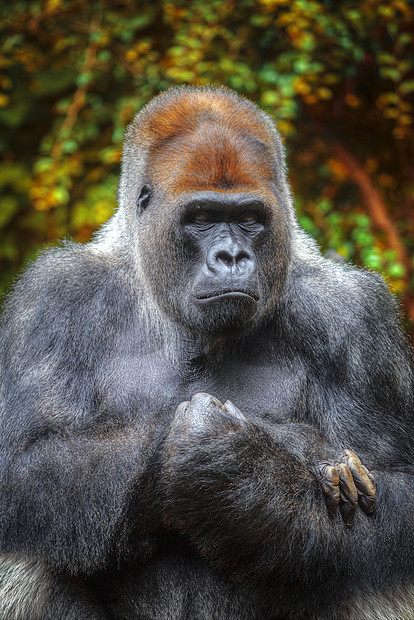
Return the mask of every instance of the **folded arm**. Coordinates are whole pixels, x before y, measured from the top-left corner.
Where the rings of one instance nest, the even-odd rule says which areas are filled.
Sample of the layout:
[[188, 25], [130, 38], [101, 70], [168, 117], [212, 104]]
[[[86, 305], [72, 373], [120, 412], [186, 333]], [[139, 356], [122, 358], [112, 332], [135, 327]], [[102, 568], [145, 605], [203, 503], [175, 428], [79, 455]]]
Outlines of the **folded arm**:
[[[414, 535], [408, 526], [414, 506], [414, 472], [374, 472], [378, 487], [378, 498], [375, 513], [370, 515], [375, 495], [372, 477], [349, 453], [344, 455], [343, 462], [348, 463], [354, 487], [359, 491], [360, 506], [356, 511], [353, 526], [347, 528], [335, 506], [325, 504], [325, 495], [330, 496], [330, 489], [326, 490], [326, 473], [322, 470], [338, 462], [339, 453], [312, 427], [300, 424], [268, 425], [259, 420], [246, 420], [233, 405], [222, 408], [216, 399], [201, 394], [178, 408], [167, 444], [163, 466], [164, 518], [166, 524], [189, 537], [199, 550], [216, 566], [247, 582], [256, 580], [293, 593], [302, 583], [311, 583], [319, 592], [333, 577], [347, 585], [369, 581], [378, 584], [387, 569], [402, 577], [414, 544]], [[393, 541], [404, 540], [404, 549], [390, 545], [390, 534]], [[385, 546], [390, 552], [378, 563], [378, 553]], [[340, 490], [348, 487], [337, 482]]]

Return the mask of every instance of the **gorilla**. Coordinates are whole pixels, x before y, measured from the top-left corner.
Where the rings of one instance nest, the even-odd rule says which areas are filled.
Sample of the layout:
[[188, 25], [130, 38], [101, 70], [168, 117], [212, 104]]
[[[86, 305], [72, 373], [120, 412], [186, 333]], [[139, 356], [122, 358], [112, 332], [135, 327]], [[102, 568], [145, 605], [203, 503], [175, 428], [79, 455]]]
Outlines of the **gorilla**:
[[155, 98], [136, 116], [127, 130], [118, 195], [119, 208], [89, 244], [66, 242], [41, 254], [16, 284], [3, 313], [1, 339], [0, 620], [243, 620], [262, 619], [285, 620], [408, 620], [414, 618], [414, 504], [413, 371], [409, 348], [399, 323], [398, 307], [379, 275], [325, 257], [297, 223], [287, 178], [283, 145], [272, 119], [255, 105], [222, 87], [175, 88]]

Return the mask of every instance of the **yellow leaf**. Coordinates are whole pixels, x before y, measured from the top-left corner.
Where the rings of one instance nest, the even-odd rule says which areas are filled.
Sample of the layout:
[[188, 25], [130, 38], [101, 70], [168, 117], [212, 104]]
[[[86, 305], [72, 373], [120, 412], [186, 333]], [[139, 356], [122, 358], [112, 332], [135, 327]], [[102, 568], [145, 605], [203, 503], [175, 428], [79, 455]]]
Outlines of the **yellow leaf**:
[[359, 106], [360, 104], [360, 99], [355, 95], [351, 93], [347, 93], [345, 97], [345, 101], [347, 105], [354, 108]]
[[332, 98], [332, 94], [331, 90], [325, 87], [318, 88], [317, 93], [317, 94], [320, 99], [327, 100], [331, 98]]
[[126, 52], [125, 57], [127, 61], [132, 61], [136, 59], [137, 57], [137, 53], [134, 49], [130, 49]]
[[296, 92], [301, 95], [308, 95], [311, 91], [311, 87], [309, 83], [302, 77], [300, 77], [295, 79], [293, 83], [293, 87]]

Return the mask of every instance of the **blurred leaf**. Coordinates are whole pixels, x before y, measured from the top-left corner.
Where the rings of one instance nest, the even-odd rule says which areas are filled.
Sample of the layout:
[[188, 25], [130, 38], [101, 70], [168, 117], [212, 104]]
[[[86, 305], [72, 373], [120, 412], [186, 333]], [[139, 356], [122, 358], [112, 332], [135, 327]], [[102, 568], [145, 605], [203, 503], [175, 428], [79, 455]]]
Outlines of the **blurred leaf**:
[[7, 224], [8, 224], [12, 217], [17, 211], [19, 206], [19, 202], [15, 196], [6, 196], [0, 199], [0, 228], [2, 228]]
[[399, 278], [404, 276], [406, 271], [404, 265], [397, 263], [391, 263], [388, 268], [388, 274], [392, 277]]
[[408, 80], [401, 83], [399, 87], [399, 90], [405, 95], [409, 93], [414, 92], [414, 79], [410, 80]]

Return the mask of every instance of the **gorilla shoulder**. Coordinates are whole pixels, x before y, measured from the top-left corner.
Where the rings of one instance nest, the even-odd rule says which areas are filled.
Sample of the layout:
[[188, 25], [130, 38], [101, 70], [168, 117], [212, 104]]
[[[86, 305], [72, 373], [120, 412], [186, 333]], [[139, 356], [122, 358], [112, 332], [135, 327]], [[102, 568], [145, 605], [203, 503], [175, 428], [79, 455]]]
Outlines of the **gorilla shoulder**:
[[[104, 332], [107, 324], [121, 320], [125, 323], [131, 315], [131, 307], [133, 303], [133, 293], [126, 276], [115, 261], [111, 262], [105, 259], [104, 255], [94, 251], [89, 246], [65, 241], [61, 246], [47, 249], [31, 264], [15, 286], [13, 294], [6, 305], [3, 317], [5, 337], [22, 334], [27, 341], [40, 339], [42, 333], [60, 333], [59, 338], [71, 339], [72, 330], [70, 325], [77, 325], [77, 335], [85, 333], [85, 339], [90, 339], [95, 332], [98, 338], [100, 332]], [[82, 330], [78, 330], [80, 325], [84, 326]]]
[[305, 346], [309, 342], [309, 350], [313, 350], [318, 354], [322, 348], [332, 356], [344, 342], [352, 342], [356, 339], [374, 342], [388, 337], [391, 330], [394, 343], [400, 333], [398, 306], [382, 277], [378, 273], [369, 271], [347, 264], [334, 263], [324, 259], [307, 263], [301, 262], [292, 269], [287, 285], [284, 306], [289, 317], [289, 322], [297, 338], [301, 332], [306, 332], [306, 337], [300, 339]]

